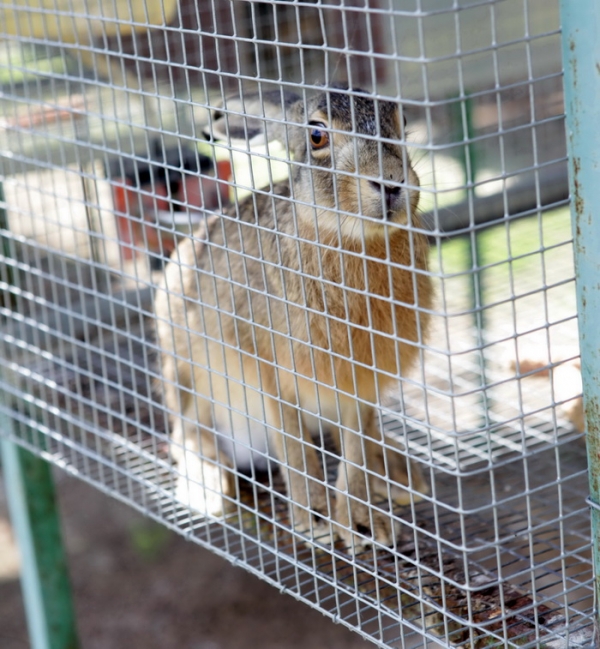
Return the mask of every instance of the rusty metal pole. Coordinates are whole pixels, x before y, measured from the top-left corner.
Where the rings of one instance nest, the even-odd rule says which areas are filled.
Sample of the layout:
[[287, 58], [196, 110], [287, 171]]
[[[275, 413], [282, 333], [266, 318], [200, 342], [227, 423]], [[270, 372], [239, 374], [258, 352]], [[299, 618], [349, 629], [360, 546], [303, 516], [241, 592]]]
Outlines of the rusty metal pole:
[[561, 0], [561, 13], [569, 156], [572, 209], [582, 370], [589, 468], [590, 497], [596, 588], [596, 603], [600, 602], [600, 3], [596, 0]]

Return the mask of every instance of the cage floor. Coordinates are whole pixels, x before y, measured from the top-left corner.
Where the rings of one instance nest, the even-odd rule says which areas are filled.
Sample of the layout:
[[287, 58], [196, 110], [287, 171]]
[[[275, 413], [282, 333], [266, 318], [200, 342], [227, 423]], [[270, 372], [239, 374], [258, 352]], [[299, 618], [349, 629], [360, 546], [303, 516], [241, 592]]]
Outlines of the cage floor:
[[[103, 491], [130, 504], [189, 538], [218, 552], [385, 647], [411, 646], [411, 640], [424, 633], [434, 645], [465, 647], [591, 647], [593, 627], [593, 580], [590, 550], [588, 510], [584, 499], [585, 475], [562, 489], [562, 534], [556, 526], [556, 513], [542, 494], [511, 500], [510, 505], [493, 509], [505, 538], [489, 543], [490, 511], [475, 513], [460, 518], [427, 502], [418, 503], [410, 514], [418, 521], [418, 534], [406, 530], [394, 553], [372, 548], [353, 558], [340, 547], [333, 550], [317, 543], [310, 549], [290, 530], [285, 503], [276, 496], [282, 487], [278, 480], [264, 482], [264, 490], [253, 479], [239, 479], [239, 498], [228, 515], [218, 520], [202, 518], [176, 501], [173, 490], [174, 471], [164, 446], [149, 438], [142, 445], [104, 430], [102, 449], [94, 450], [24, 419], [22, 428], [29, 431], [19, 442], [44, 456], [58, 466], [94, 484]], [[452, 479], [436, 479], [438, 501], [452, 501]], [[457, 551], [463, 538], [481, 539], [480, 547], [468, 553]], [[462, 485], [466, 493], [477, 493], [477, 479]], [[542, 453], [537, 461], [541, 471], [547, 458]], [[43, 434], [43, 443], [35, 442], [36, 433]], [[510, 482], [516, 494], [520, 491], [517, 483]], [[515, 479], [507, 468], [507, 480]], [[531, 565], [536, 565], [533, 584]], [[499, 579], [498, 565], [504, 577]]]

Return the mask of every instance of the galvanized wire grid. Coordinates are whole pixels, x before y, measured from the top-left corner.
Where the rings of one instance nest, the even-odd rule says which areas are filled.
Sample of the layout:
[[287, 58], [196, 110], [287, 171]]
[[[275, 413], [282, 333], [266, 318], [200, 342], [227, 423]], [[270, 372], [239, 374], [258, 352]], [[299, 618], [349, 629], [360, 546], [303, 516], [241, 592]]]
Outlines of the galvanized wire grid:
[[[261, 576], [383, 647], [592, 646], [593, 590], [580, 393], [572, 248], [567, 203], [558, 10], [555, 2], [527, 0], [490, 1], [400, 0], [370, 3], [230, 2], [163, 4], [130, 4], [0, 3], [0, 165], [3, 261], [1, 279], [3, 410], [15, 424], [10, 437], [70, 472]], [[164, 257], [215, 213], [208, 241], [195, 240], [204, 259], [217, 260], [235, 245], [222, 234], [227, 220], [234, 231], [246, 201], [272, 202], [274, 184], [307, 165], [290, 157], [293, 120], [284, 114], [286, 91], [306, 99], [337, 79], [367, 89], [367, 97], [400, 101], [407, 126], [399, 136], [421, 179], [421, 226], [411, 211], [402, 232], [413, 258], [412, 275], [430, 277], [435, 287], [431, 315], [430, 335], [413, 337], [419, 361], [375, 412], [389, 458], [408, 455], [424, 474], [426, 487], [411, 477], [409, 504], [393, 510], [403, 526], [393, 551], [378, 542], [353, 554], [339, 539], [333, 547], [292, 526], [282, 464], [262, 453], [262, 468], [234, 469], [221, 446], [211, 466], [235, 477], [224, 515], [203, 515], [177, 489], [189, 476], [168, 432], [181, 412], [166, 412], [153, 304], [156, 286], [164, 283]], [[337, 459], [328, 430], [337, 417], [323, 413], [316, 448], [326, 458], [332, 507]], [[418, 233], [429, 238], [428, 271], [413, 268]], [[233, 413], [245, 412], [246, 405], [225, 395], [211, 395]], [[275, 301], [280, 314], [293, 308], [294, 301], [282, 294]], [[179, 322], [174, 312], [158, 313], [161, 323]], [[174, 253], [183, 272], [203, 260], [184, 261]], [[368, 503], [372, 512], [388, 506], [384, 499]], [[322, 255], [334, 249], [330, 241], [319, 241]], [[220, 331], [210, 331], [202, 339], [219, 340]], [[305, 283], [311, 278], [301, 269], [294, 275]], [[204, 283], [215, 274], [205, 266]]]

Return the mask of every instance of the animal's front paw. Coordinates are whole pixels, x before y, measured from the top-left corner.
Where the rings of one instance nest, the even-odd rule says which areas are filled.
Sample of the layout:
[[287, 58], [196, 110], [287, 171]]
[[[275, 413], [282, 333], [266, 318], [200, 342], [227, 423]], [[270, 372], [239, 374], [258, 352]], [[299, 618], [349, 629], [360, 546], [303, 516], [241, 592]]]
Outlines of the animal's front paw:
[[194, 457], [192, 461], [188, 461], [181, 469], [176, 481], [175, 496], [176, 500], [191, 509], [205, 516], [219, 517], [225, 513], [228, 504], [224, 497], [232, 493], [229, 473], [221, 466], [202, 461], [198, 458]]
[[[392, 502], [397, 505], [407, 505], [412, 501], [417, 502], [421, 500], [420, 494], [429, 494], [429, 487], [417, 462], [409, 460], [403, 447], [395, 438], [385, 435], [385, 445], [371, 443], [370, 465], [374, 474], [370, 476], [371, 493], [375, 500], [386, 500], [391, 497]], [[412, 491], [408, 489], [403, 487], [411, 487]]]
[[222, 494], [214, 491], [201, 484], [189, 479], [184, 476], [180, 476], [177, 480], [175, 495], [176, 500], [194, 511], [205, 516], [218, 517], [224, 513], [225, 505]]
[[294, 531], [302, 535], [304, 543], [309, 547], [313, 545], [313, 541], [326, 545], [333, 545], [335, 538], [335, 533], [331, 524], [331, 508], [328, 501], [327, 488], [321, 480], [308, 478], [306, 483], [303, 476], [301, 480], [295, 483], [290, 491], [291, 503], [290, 508], [291, 520]]
[[400, 522], [392, 513], [380, 510], [380, 507], [371, 505], [365, 501], [364, 497], [355, 496], [345, 491], [339, 491], [336, 497], [336, 523], [335, 530], [337, 534], [344, 542], [349, 552], [354, 555], [375, 543], [391, 548], [395, 547], [400, 531]]

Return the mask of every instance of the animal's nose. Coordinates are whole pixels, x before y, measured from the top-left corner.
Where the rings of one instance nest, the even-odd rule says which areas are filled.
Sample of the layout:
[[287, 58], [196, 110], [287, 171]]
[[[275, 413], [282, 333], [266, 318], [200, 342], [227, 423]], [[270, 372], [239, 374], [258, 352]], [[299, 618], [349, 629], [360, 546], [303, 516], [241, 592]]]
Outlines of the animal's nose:
[[402, 188], [398, 186], [391, 186], [375, 181], [368, 181], [374, 190], [381, 194], [382, 192], [387, 210], [392, 210], [396, 208], [400, 199], [401, 190]]

